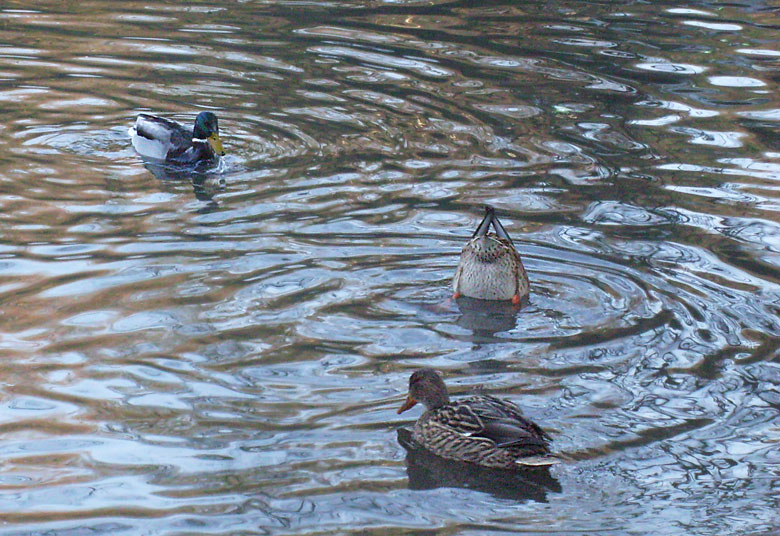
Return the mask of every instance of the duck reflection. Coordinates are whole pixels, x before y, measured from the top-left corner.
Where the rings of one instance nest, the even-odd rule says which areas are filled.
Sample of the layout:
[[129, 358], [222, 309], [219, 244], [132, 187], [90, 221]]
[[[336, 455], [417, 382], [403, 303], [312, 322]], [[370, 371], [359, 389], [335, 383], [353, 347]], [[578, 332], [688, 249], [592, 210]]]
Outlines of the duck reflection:
[[397, 431], [398, 442], [407, 450], [406, 463], [410, 489], [417, 490], [434, 489], [444, 487], [455, 487], [475, 490], [489, 494], [497, 498], [524, 501], [547, 502], [547, 492], [560, 493], [562, 489], [558, 481], [550, 475], [549, 467], [525, 468], [521, 471], [511, 471], [491, 469], [445, 459], [437, 456], [420, 447], [412, 438], [411, 431], [400, 427]]
[[144, 165], [158, 180], [165, 182], [191, 182], [196, 199], [200, 201], [208, 202], [210, 206], [217, 207], [218, 205], [213, 199], [214, 195], [224, 188], [224, 180], [218, 170], [213, 167], [201, 166], [186, 166], [169, 164], [162, 161], [142, 157]]
[[527, 300], [516, 306], [507, 300], [503, 301], [485, 300], [461, 296], [455, 299], [461, 315], [456, 321], [457, 325], [473, 332], [475, 336], [490, 338], [496, 333], [509, 331], [515, 328], [517, 321], [517, 313]]

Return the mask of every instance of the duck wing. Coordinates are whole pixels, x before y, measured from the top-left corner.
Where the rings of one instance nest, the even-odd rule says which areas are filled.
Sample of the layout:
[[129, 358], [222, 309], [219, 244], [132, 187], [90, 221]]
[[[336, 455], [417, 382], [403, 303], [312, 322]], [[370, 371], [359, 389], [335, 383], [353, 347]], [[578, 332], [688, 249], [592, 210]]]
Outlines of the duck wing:
[[191, 145], [191, 133], [176, 122], [160, 117], [144, 114], [140, 114], [137, 118], [131, 133], [133, 144], [137, 151], [146, 156], [161, 159], [165, 159], [187, 150]]
[[490, 439], [499, 447], [520, 446], [532, 446], [547, 447], [548, 437], [540, 427], [522, 415], [520, 408], [508, 401], [489, 396], [479, 396], [466, 399], [456, 404], [456, 410], [461, 426], [468, 435]]
[[140, 114], [137, 118], [135, 127], [138, 135], [151, 140], [154, 140], [169, 144], [173, 147], [189, 146], [191, 139], [191, 132], [187, 130], [179, 124], [165, 118], [144, 114]]
[[534, 446], [547, 447], [547, 441], [542, 437], [528, 429], [505, 423], [499, 423], [487, 422], [483, 429], [478, 435], [489, 439], [496, 443], [496, 447], [523, 446]]
[[503, 226], [496, 215], [492, 219], [492, 224], [495, 230], [497, 237], [505, 241], [514, 249], [514, 245], [508, 233]]

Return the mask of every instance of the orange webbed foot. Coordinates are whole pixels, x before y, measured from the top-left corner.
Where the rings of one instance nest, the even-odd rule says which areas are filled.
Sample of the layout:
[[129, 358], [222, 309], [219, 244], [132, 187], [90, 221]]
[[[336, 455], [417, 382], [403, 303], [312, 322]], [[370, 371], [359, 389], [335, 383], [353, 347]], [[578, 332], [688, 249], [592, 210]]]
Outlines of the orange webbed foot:
[[520, 301], [520, 296], [517, 294], [516, 294], [512, 297], [511, 301], [513, 305], [519, 305]]

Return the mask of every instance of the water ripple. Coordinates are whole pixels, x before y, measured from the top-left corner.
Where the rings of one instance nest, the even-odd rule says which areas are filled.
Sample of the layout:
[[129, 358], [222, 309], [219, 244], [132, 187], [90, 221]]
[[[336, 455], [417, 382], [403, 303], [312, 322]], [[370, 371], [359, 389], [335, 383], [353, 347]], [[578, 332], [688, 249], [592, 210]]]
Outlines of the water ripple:
[[[3, 354], [0, 414], [4, 534], [375, 533], [436, 530], [449, 533], [581, 532], [699, 534], [772, 531], [776, 514], [778, 410], [777, 353], [780, 303], [777, 126], [780, 104], [766, 86], [776, 70], [772, 10], [737, 2], [709, 10], [642, 3], [615, 7], [593, 2], [545, 4], [406, 1], [369, 2], [260, 2], [213, 5], [158, 1], [92, 4], [57, 8], [13, 2], [1, 8], [0, 101], [7, 106], [1, 134], [0, 346]], [[403, 449], [403, 432], [418, 414], [397, 416], [411, 369], [438, 367], [455, 395], [482, 391], [511, 398], [549, 432], [564, 463], [538, 479], [505, 482]], [[451, 299], [451, 276], [486, 203], [495, 205], [523, 257], [532, 292], [523, 309]], [[138, 158], [126, 137], [137, 112], [159, 113], [188, 125], [201, 109], [216, 110], [227, 155], [216, 168], [192, 174]]]

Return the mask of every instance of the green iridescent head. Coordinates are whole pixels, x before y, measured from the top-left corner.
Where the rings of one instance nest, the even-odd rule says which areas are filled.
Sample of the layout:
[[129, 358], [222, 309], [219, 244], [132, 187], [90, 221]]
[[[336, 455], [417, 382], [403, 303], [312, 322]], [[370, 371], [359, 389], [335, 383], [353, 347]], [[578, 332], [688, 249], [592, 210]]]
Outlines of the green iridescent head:
[[211, 112], [202, 112], [196, 117], [193, 133], [193, 140], [207, 141], [217, 155], [222, 156], [225, 154], [219, 134], [218, 120], [215, 114]]

